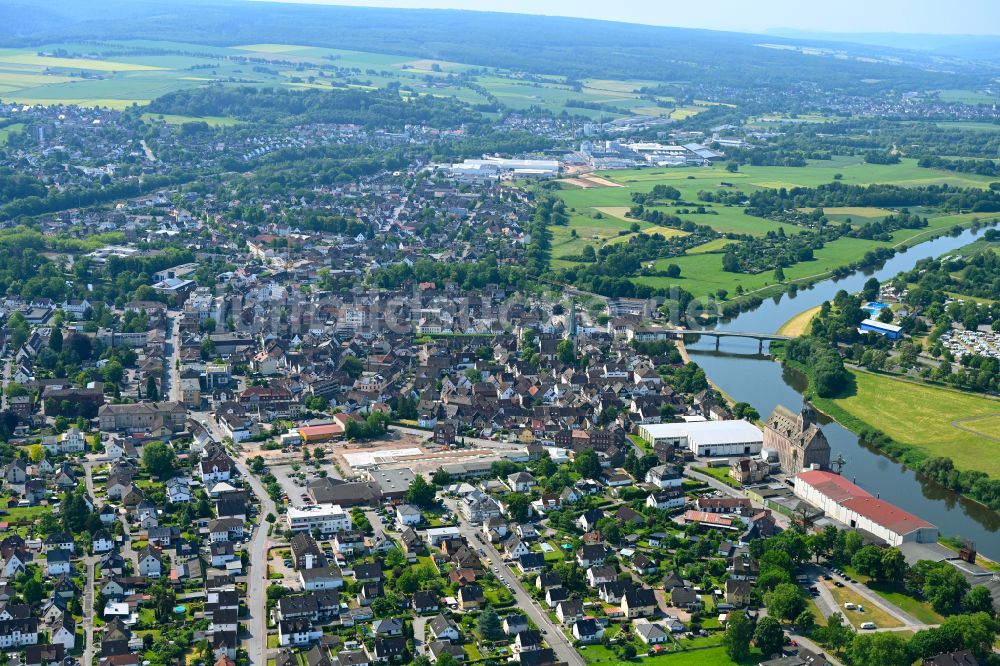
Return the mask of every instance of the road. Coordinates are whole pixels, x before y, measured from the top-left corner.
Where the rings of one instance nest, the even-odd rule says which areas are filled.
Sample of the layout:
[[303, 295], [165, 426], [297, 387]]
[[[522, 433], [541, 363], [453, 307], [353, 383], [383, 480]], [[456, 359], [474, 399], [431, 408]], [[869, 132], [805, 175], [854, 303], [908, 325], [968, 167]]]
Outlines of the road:
[[425, 628], [429, 618], [419, 615], [414, 617], [412, 625], [413, 631], [414, 653], [419, 656], [425, 654]]
[[179, 310], [168, 310], [166, 318], [166, 329], [169, 334], [165, 337], [164, 356], [169, 360], [163, 379], [162, 394], [167, 400], [180, 402], [182, 398], [180, 375], [180, 331], [177, 321], [181, 314]]
[[143, 150], [147, 160], [150, 162], [156, 162], [157, 159], [151, 148], [148, 146], [145, 140], [141, 140], [140, 144]]
[[[247, 626], [249, 634], [245, 641], [249, 664], [253, 665], [266, 666], [268, 656], [267, 639], [266, 597], [267, 579], [267, 554], [273, 543], [267, 535], [268, 524], [265, 519], [268, 514], [278, 515], [276, 506], [261, 482], [250, 471], [242, 458], [234, 455], [234, 462], [240, 474], [247, 482], [259, 501], [258, 526], [246, 548], [250, 558], [250, 566], [247, 576], [247, 590], [246, 603], [250, 616]], [[193, 418], [204, 423], [211, 434], [219, 443], [226, 437], [218, 425], [206, 412], [193, 412]]]
[[507, 565], [492, 544], [480, 542], [476, 537], [478, 531], [474, 526], [462, 517], [454, 500], [446, 498], [445, 503], [458, 519], [459, 531], [473, 548], [483, 548], [490, 565], [499, 569], [501, 577], [512, 583], [514, 596], [518, 607], [525, 612], [543, 633], [545, 639], [552, 648], [557, 660], [576, 666], [585, 666], [584, 659], [567, 639], [560, 627], [551, 621], [546, 611], [526, 592], [520, 579]]
[[86, 582], [83, 594], [83, 626], [85, 641], [85, 645], [81, 663], [85, 666], [91, 666], [95, 652], [94, 641], [94, 617], [96, 616], [94, 606], [95, 595], [94, 594], [96, 567], [100, 560], [100, 556], [90, 556], [83, 559], [87, 571]]
[[[848, 581], [837, 575], [831, 573], [835, 580], [841, 582], [844, 586], [863, 598], [865, 604], [880, 609], [903, 624], [899, 627], [880, 627], [875, 631], [916, 631], [935, 627], [940, 625], [930, 625], [920, 621], [894, 604], [883, 598], [866, 586], [855, 581]], [[820, 593], [816, 601], [821, 611], [828, 611], [827, 615], [833, 612], [838, 612], [846, 616], [845, 609], [840, 608], [830, 591], [820, 578], [826, 570], [816, 565], [808, 565], [805, 569], [805, 573], [809, 578], [809, 584], [817, 587]]]
[[[250, 567], [247, 573], [247, 588], [246, 603], [249, 614], [247, 625], [248, 633], [245, 643], [249, 665], [266, 666], [268, 654], [267, 645], [266, 592], [267, 584], [267, 553], [271, 546], [271, 541], [267, 535], [268, 524], [265, 519], [268, 514], [278, 515], [276, 506], [257, 477], [250, 472], [243, 457], [231, 451], [236, 468], [256, 496], [259, 502], [258, 525], [246, 547], [250, 560]], [[180, 332], [177, 322], [182, 313], [178, 310], [169, 310], [166, 319], [167, 336], [165, 342], [165, 355], [168, 360], [164, 379], [163, 394], [173, 401], [181, 402], [180, 369]], [[191, 418], [203, 424], [216, 442], [223, 442], [227, 437], [209, 413], [201, 411], [190, 412]]]

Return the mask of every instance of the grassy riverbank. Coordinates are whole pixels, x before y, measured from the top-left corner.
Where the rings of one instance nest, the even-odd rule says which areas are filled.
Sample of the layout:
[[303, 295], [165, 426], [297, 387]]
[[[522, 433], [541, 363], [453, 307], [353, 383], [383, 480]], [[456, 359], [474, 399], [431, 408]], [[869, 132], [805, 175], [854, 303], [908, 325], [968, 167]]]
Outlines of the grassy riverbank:
[[[862, 438], [869, 438], [874, 433], [881, 435], [874, 444], [887, 455], [913, 467], [932, 457], [949, 457], [958, 471], [980, 471], [995, 479], [1000, 479], [1000, 438], [992, 432], [996, 422], [1000, 422], [1000, 400], [956, 390], [931, 386], [850, 368], [851, 386], [840, 395], [833, 397], [820, 397], [807, 389], [807, 396], [817, 408]], [[771, 345], [776, 357], [809, 377], [809, 369], [797, 363], [783, 360], [781, 345]]]
[[819, 311], [822, 306], [816, 306], [796, 315], [783, 324], [777, 331], [778, 334], [792, 336], [796, 337], [809, 334], [811, 329], [811, 324], [812, 320]]

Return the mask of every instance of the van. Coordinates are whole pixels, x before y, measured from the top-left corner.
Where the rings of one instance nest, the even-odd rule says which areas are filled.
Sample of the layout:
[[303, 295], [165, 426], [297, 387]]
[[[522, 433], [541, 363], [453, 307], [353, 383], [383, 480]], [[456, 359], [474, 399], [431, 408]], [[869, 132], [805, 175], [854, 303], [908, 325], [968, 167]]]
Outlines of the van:
[[845, 602], [844, 607], [845, 609], [850, 610], [854, 610], [856, 607], [854, 603], [850, 602]]
[[872, 630], [876, 629], [876, 627], [875, 623], [871, 622], [865, 622], [860, 625], [861, 630]]

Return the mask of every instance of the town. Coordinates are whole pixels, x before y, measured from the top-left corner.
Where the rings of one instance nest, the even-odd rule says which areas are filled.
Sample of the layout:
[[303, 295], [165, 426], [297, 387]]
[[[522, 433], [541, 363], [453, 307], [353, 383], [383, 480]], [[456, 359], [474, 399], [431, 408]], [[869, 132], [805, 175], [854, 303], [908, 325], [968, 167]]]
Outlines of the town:
[[108, 8], [111, 31], [25, 0], [0, 36], [0, 658], [13, 666], [620, 666], [971, 666], [1000, 664], [1000, 458], [997, 454], [1000, 377], [1000, 178], [996, 73], [988, 57], [845, 43], [833, 46], [751, 35], [494, 13], [230, 4], [163, 10]]

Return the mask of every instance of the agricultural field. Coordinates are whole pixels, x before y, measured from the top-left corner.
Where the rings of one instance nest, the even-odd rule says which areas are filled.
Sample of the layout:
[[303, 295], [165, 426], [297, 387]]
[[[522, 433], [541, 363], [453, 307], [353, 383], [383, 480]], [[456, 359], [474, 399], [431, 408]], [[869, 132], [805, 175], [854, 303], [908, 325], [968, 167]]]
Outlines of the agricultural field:
[[[0, 49], [0, 99], [29, 104], [52, 104], [61, 103], [118, 108], [144, 104], [166, 93], [212, 83], [283, 86], [294, 89], [340, 87], [375, 88], [394, 83], [417, 94], [450, 97], [480, 105], [489, 99], [462, 81], [448, 81], [448, 76], [467, 72], [472, 66], [460, 63], [404, 56], [287, 44], [252, 44], [230, 47], [216, 47], [183, 43], [132, 40], [119, 42], [50, 44], [30, 49]], [[590, 80], [577, 89], [554, 77], [525, 78], [496, 69], [489, 75], [474, 76], [468, 81], [484, 88], [503, 104], [515, 110], [538, 106], [557, 114], [565, 111], [596, 120], [619, 118], [625, 113], [686, 118], [708, 109], [708, 104], [673, 105], [671, 98], [658, 98], [659, 106], [635, 92], [650, 82]], [[594, 109], [567, 106], [567, 102], [579, 102], [606, 107]]]
[[[882, 375], [853, 371], [856, 387], [854, 395], [833, 400], [834, 405], [864, 423], [875, 425], [894, 440], [911, 446], [931, 456], [947, 456], [953, 460], [956, 468], [963, 470], [976, 469], [995, 477], [1000, 476], [1000, 401], [958, 391], [919, 384]], [[970, 421], [963, 421], [975, 417], [987, 417]]]
[[[570, 211], [570, 226], [553, 229], [553, 267], [566, 266], [558, 257], [579, 254], [587, 243], [595, 246], [595, 251], [608, 242], [621, 242], [621, 231], [633, 223], [624, 214], [632, 205], [631, 192], [648, 192], [657, 184], [671, 185], [682, 193], [679, 206], [661, 206], [653, 208], [714, 229], [720, 233], [734, 233], [760, 236], [783, 227], [787, 235], [797, 233], [798, 227], [744, 214], [742, 207], [705, 204], [706, 214], [676, 214], [678, 207], [692, 210], [698, 205], [697, 192], [731, 187], [748, 193], [760, 188], [811, 186], [832, 182], [837, 174], [842, 182], [853, 184], [893, 183], [905, 186], [944, 184], [965, 187], [988, 187], [991, 179], [971, 174], [960, 174], [918, 167], [915, 160], [907, 159], [896, 165], [868, 165], [860, 158], [838, 158], [834, 160], [812, 162], [806, 167], [743, 167], [735, 174], [718, 167], [608, 171], [595, 174], [618, 187], [567, 188], [558, 192]], [[724, 289], [731, 297], [739, 286], [746, 292], [773, 289], [776, 283], [771, 272], [750, 275], [722, 271], [722, 249], [729, 240], [719, 239], [691, 251], [685, 256], [661, 260], [655, 267], [661, 271], [669, 264], [677, 264], [682, 270], [680, 279], [661, 277], [637, 277], [635, 282], [663, 288], [675, 283], [700, 298]], [[915, 244], [941, 233], [957, 224], [968, 224], [976, 215], [967, 214], [931, 217], [928, 228], [899, 230], [886, 242], [841, 238], [816, 251], [814, 261], [798, 263], [784, 270], [786, 281], [809, 281], [862, 258], [866, 252], [882, 247], [896, 247]], [[824, 210], [833, 220], [866, 223], [881, 218], [893, 212], [887, 209], [863, 207], [845, 207]], [[640, 221], [641, 232], [650, 233], [651, 224]], [[569, 236], [574, 228], [578, 237]]]

